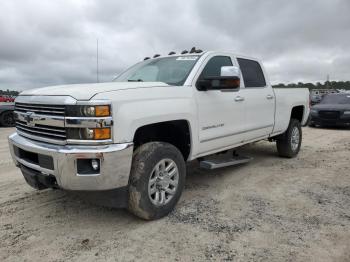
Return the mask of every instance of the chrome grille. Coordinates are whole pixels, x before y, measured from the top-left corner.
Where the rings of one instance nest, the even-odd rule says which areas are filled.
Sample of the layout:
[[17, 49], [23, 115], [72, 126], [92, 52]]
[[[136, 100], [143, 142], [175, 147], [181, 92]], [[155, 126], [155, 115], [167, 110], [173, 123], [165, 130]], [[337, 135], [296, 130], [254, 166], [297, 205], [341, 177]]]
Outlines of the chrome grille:
[[66, 132], [65, 128], [56, 127], [52, 127], [43, 125], [36, 125], [32, 127], [33, 126], [28, 126], [26, 122], [22, 121], [16, 121], [16, 128], [21, 131], [30, 133], [33, 135], [37, 135], [56, 139], [65, 140], [66, 138]]
[[21, 135], [32, 139], [51, 143], [60, 144], [65, 144], [67, 138], [66, 133], [66, 129], [64, 123], [65, 110], [65, 106], [61, 105], [34, 104], [20, 103], [15, 103], [15, 108], [16, 126], [17, 132]]
[[329, 111], [321, 110], [320, 112], [319, 110], [319, 115], [321, 118], [328, 119], [339, 119], [340, 115], [340, 112], [338, 111]]
[[65, 114], [65, 106], [61, 105], [55, 105], [37, 104], [19, 103], [15, 103], [15, 110], [21, 112], [33, 112], [37, 114], [50, 115], [60, 116], [64, 116]]

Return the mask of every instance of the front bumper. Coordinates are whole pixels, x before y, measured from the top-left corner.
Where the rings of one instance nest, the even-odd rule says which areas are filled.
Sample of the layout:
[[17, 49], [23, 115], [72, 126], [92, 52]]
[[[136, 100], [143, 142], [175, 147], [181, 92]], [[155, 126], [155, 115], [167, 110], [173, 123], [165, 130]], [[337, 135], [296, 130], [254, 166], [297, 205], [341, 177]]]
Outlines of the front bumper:
[[313, 124], [317, 125], [334, 126], [350, 126], [350, 116], [344, 116], [344, 115], [340, 117], [335, 119], [331, 119], [323, 118], [318, 115], [312, 114], [310, 118], [310, 123]]
[[[58, 187], [66, 190], [87, 191], [98, 191], [109, 190], [127, 186], [128, 184], [133, 151], [133, 143], [115, 144], [96, 146], [68, 145], [57, 145], [34, 141], [20, 136], [16, 132], [9, 136], [10, 151], [15, 164], [27, 173], [31, 170], [37, 175], [43, 176], [49, 178], [55, 178]], [[96, 174], [79, 174], [77, 166], [78, 159], [100, 159], [100, 171]], [[22, 157], [23, 154], [18, 154], [18, 150], [25, 153], [26, 157]]]

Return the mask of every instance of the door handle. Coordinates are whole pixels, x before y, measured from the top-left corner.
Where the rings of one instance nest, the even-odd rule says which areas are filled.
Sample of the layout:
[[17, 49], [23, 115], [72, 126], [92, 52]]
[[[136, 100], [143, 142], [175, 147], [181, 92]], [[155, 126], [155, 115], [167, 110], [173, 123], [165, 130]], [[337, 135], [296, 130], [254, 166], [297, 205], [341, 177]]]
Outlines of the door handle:
[[273, 99], [274, 97], [273, 96], [269, 94], [269, 95], [266, 96], [267, 99]]
[[245, 100], [244, 97], [238, 96], [234, 99], [236, 102], [244, 101]]

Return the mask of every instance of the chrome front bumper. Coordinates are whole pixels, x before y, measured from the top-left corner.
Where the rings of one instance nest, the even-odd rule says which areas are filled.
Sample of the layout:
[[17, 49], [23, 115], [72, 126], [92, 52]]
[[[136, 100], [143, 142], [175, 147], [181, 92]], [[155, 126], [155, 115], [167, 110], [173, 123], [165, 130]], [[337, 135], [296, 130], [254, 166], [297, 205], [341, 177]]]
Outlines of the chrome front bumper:
[[[53, 175], [56, 179], [59, 188], [67, 190], [92, 191], [108, 190], [126, 186], [128, 185], [130, 171], [133, 151], [133, 143], [103, 145], [99, 146], [65, 145], [57, 145], [34, 141], [23, 137], [14, 132], [9, 138], [10, 151], [16, 166], [23, 166], [41, 173], [48, 176]], [[53, 160], [53, 169], [44, 168], [37, 163], [22, 158], [16, 155], [14, 146], [30, 153], [39, 154], [46, 156], [51, 156]], [[77, 159], [100, 159], [100, 173], [92, 175], [82, 175], [77, 173]]]

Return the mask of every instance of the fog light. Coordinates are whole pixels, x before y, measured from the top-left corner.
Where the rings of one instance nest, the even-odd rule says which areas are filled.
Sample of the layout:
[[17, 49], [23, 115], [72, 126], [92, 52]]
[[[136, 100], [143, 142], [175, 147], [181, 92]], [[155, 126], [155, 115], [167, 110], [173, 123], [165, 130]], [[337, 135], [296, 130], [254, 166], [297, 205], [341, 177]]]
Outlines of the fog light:
[[99, 159], [77, 159], [77, 175], [81, 176], [90, 175], [98, 175], [100, 174], [100, 170], [101, 160]]
[[99, 170], [99, 165], [100, 167], [99, 160], [95, 159], [92, 159], [91, 161], [91, 165], [94, 171], [95, 169], [95, 171]]

